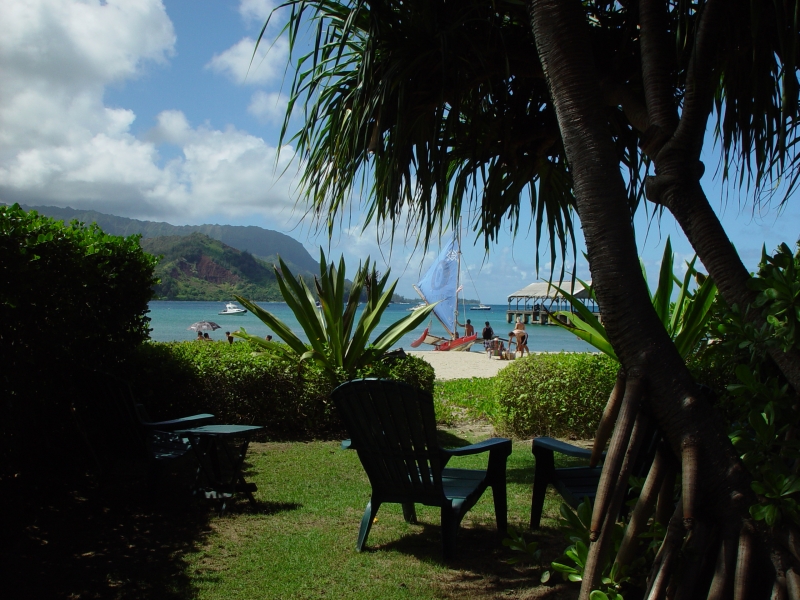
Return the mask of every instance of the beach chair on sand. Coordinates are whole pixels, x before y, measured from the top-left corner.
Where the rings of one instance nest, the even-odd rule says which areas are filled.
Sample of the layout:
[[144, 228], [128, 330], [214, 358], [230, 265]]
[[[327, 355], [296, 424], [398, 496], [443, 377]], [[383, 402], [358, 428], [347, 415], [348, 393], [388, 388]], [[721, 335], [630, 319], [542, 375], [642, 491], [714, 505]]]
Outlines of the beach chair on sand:
[[151, 494], [156, 493], [161, 475], [167, 464], [180, 467], [180, 463], [186, 463], [186, 468], [196, 469], [196, 462], [187, 439], [175, 433], [176, 430], [197, 427], [213, 423], [214, 414], [200, 414], [171, 420], [154, 422], [149, 419], [143, 406], [136, 402], [127, 383], [107, 374], [94, 372], [86, 376], [91, 383], [85, 396], [73, 402], [73, 413], [88, 450], [100, 473], [106, 476], [114, 470], [120, 461], [146, 462], [148, 470], [147, 484]]
[[[507, 526], [506, 461], [511, 452], [511, 440], [495, 438], [461, 448], [443, 449], [438, 446], [432, 395], [404, 383], [385, 380], [365, 379], [344, 383], [333, 391], [333, 400], [352, 439], [343, 442], [343, 448], [355, 449], [371, 483], [372, 493], [361, 522], [356, 549], [362, 552], [380, 504], [388, 502], [401, 504], [406, 522], [416, 522], [414, 503], [440, 507], [444, 558], [451, 558], [455, 550], [455, 540], [459, 525], [465, 514], [478, 500], [487, 487], [492, 486], [497, 528], [504, 532]], [[444, 468], [451, 457], [481, 453], [489, 451], [488, 468], [483, 470]]]

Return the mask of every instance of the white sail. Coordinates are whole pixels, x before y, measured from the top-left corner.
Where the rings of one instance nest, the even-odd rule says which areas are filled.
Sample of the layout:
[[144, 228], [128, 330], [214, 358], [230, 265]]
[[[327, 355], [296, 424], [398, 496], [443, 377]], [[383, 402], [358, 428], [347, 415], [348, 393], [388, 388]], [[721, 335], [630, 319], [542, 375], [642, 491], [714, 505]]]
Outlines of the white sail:
[[455, 337], [457, 318], [457, 295], [459, 287], [459, 255], [460, 249], [456, 237], [444, 248], [435, 262], [414, 288], [427, 304], [439, 303], [434, 309], [434, 314], [441, 322], [451, 337]]

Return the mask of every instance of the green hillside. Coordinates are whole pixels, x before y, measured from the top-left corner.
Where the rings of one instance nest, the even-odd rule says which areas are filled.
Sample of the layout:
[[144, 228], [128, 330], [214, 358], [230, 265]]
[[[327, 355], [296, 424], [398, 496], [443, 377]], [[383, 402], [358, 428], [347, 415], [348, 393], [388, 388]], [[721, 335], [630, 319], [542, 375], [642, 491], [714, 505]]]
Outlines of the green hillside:
[[278, 253], [294, 273], [313, 275], [318, 273], [318, 260], [310, 255], [302, 244], [284, 233], [252, 226], [212, 225], [213, 224], [177, 226], [162, 222], [144, 221], [110, 215], [94, 211], [86, 211], [48, 206], [21, 206], [26, 210], [34, 209], [41, 214], [68, 222], [74, 219], [87, 223], [95, 222], [108, 234], [126, 236], [140, 233], [144, 239], [161, 237], [188, 236], [194, 233], [200, 233], [243, 252], [248, 252], [270, 264], [277, 262]]
[[248, 252], [242, 252], [204, 234], [193, 233], [188, 236], [171, 236], [142, 239], [141, 244], [146, 253], [164, 256], [156, 268], [156, 274], [162, 282], [154, 288], [158, 299], [173, 300], [231, 300], [234, 294], [259, 301], [282, 300], [272, 267], [267, 263], [256, 258]]

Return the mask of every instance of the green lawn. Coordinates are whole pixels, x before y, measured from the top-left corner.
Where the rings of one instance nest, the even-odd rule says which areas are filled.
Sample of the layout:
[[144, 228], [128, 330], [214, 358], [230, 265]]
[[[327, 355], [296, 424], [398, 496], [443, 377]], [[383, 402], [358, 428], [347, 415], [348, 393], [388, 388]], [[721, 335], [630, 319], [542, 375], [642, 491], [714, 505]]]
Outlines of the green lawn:
[[[356, 533], [371, 489], [355, 452], [339, 450], [339, 440], [253, 443], [247, 458], [247, 478], [258, 485], [256, 506], [238, 499], [225, 516], [219, 517], [212, 503], [187, 498], [185, 492], [192, 480], [189, 472], [165, 473], [161, 495], [155, 502], [147, 499], [144, 465], [119, 463], [107, 477], [66, 474], [60, 479], [21, 477], [2, 482], [6, 493], [0, 496], [0, 525], [7, 541], [0, 546], [4, 575], [0, 580], [0, 598], [63, 598], [260, 599], [525, 598], [576, 598], [577, 586], [560, 583], [548, 587], [539, 585], [540, 568], [530, 564], [508, 565], [513, 553], [503, 546], [495, 526], [491, 491], [466, 515], [457, 543], [457, 558], [443, 562], [438, 509], [417, 506], [419, 524], [406, 524], [399, 505], [382, 505], [364, 553], [355, 553]], [[569, 543], [553, 527], [559, 503], [552, 490], [545, 508], [544, 528], [535, 534], [527, 533], [534, 466], [529, 440], [515, 442], [508, 464], [509, 523], [540, 543], [546, 564], [559, 557]], [[485, 420], [469, 421], [492, 409], [486, 403], [487, 380], [467, 380], [437, 391], [437, 413], [442, 422], [458, 422], [459, 428], [441, 430], [441, 444], [447, 448], [490, 438], [492, 430]], [[488, 454], [452, 459], [450, 466], [485, 467]], [[450, 408], [456, 414], [452, 420], [443, 417]]]
[[[438, 509], [417, 506], [419, 525], [406, 524], [399, 505], [383, 504], [368, 540], [368, 551], [358, 554], [354, 549], [360, 520], [371, 489], [354, 451], [340, 451], [338, 442], [252, 444], [249, 456], [248, 479], [259, 485], [255, 510], [240, 501], [230, 516], [211, 520], [211, 532], [198, 549], [185, 555], [186, 574], [198, 598], [337, 598], [366, 599], [516, 596], [525, 589], [536, 587], [538, 576], [530, 566], [512, 567], [503, 562], [512, 555], [502, 544], [495, 527], [491, 491], [487, 492], [464, 520], [459, 540], [459, 556], [447, 565], [442, 561]], [[533, 470], [530, 442], [517, 442], [508, 463], [509, 523], [527, 530]], [[460, 429], [458, 437], [443, 431], [445, 445], [462, 445], [487, 435]], [[486, 465], [486, 455], [452, 459], [450, 466], [477, 467]], [[554, 496], [545, 511], [553, 517], [558, 511]], [[558, 538], [552, 549], [556, 555], [564, 544]]]

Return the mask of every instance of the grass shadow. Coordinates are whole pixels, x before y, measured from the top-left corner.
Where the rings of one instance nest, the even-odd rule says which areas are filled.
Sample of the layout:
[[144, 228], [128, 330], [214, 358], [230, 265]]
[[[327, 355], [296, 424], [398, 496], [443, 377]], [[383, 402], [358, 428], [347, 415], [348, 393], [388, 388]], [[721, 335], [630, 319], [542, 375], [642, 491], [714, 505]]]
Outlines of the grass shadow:
[[240, 501], [238, 506], [242, 507], [236, 512], [245, 512], [249, 514], [257, 514], [266, 516], [279, 514], [285, 512], [295, 511], [303, 508], [303, 504], [291, 502], [282, 502], [262, 501], [256, 500], [255, 504], [244, 501]]
[[194, 586], [187, 573], [183, 557], [202, 545], [211, 530], [209, 523], [214, 513], [210, 503], [192, 501], [184, 488], [175, 486], [173, 481], [165, 481], [161, 493], [155, 500], [146, 493], [144, 470], [131, 467], [125, 473], [117, 472], [112, 480], [101, 483], [91, 477], [70, 477], [68, 481], [3, 481], [0, 503], [0, 523], [6, 542], [0, 545], [0, 560], [5, 574], [0, 580], [0, 598], [153, 598], [176, 599], [194, 596]]
[[[553, 598], [570, 599], [577, 598], [578, 591], [576, 587], [555, 581], [550, 585], [531, 589], [531, 583], [541, 576], [540, 565], [524, 562], [509, 564], [509, 559], [521, 556], [501, 544], [505, 536], [492, 527], [479, 526], [461, 527], [457, 539], [457, 555], [448, 561], [442, 557], [441, 529], [438, 524], [420, 523], [413, 526], [414, 532], [406, 534], [396, 540], [377, 546], [368, 546], [365, 551], [373, 553], [395, 551], [413, 556], [421, 561], [441, 565], [447, 568], [437, 576], [443, 598], [483, 598], [516, 597], [516, 593], [521, 592], [525, 598]], [[562, 555], [565, 543], [550, 531], [531, 532], [526, 530], [523, 535], [530, 541], [539, 540], [542, 553], [541, 565], [547, 565]]]
[[451, 431], [439, 429], [437, 431], [437, 441], [442, 448], [454, 448], [463, 447], [471, 444], [472, 442], [462, 437], [457, 436]]

